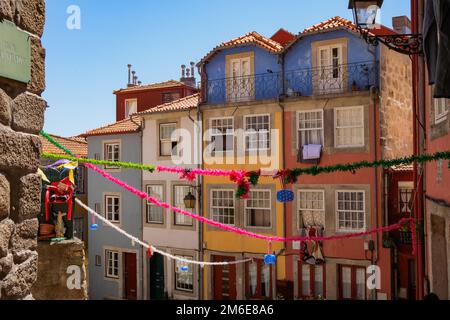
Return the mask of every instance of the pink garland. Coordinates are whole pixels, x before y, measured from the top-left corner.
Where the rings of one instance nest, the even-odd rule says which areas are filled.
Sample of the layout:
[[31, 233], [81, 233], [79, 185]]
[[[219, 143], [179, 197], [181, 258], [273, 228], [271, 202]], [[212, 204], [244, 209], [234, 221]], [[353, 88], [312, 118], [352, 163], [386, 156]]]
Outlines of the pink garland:
[[[143, 199], [147, 200], [155, 205], [172, 211], [176, 213], [188, 216], [194, 219], [221, 229], [245, 236], [268, 241], [286, 242], [299, 241], [306, 241], [310, 240], [317, 241], [321, 241], [345, 239], [378, 233], [379, 232], [385, 232], [399, 229], [403, 224], [415, 221], [411, 218], [403, 218], [398, 223], [388, 226], [377, 228], [369, 231], [356, 233], [323, 237], [297, 236], [287, 238], [278, 236], [268, 236], [251, 232], [232, 226], [224, 224], [173, 206], [169, 204], [160, 201], [114, 177], [102, 170], [91, 164], [86, 163], [85, 166], [95, 171], [107, 179]], [[415, 250], [415, 241], [413, 244], [413, 250]], [[219, 175], [221, 170], [217, 170]]]

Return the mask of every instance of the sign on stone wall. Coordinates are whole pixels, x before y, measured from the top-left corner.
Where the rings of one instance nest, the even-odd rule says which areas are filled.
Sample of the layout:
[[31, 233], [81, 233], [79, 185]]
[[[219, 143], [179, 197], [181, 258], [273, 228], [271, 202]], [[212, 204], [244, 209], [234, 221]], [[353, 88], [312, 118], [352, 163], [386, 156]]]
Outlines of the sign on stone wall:
[[0, 77], [4, 77], [26, 83], [30, 82], [31, 76], [31, 50], [30, 39], [28, 34], [20, 30], [11, 22], [4, 20], [6, 21], [0, 22]]

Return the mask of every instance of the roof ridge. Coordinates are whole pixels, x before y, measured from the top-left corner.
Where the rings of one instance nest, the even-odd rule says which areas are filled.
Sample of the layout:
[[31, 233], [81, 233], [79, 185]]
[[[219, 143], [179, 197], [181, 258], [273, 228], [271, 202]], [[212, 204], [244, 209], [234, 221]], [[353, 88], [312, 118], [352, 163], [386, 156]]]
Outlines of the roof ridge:
[[[130, 118], [130, 117], [128, 117], [121, 120], [110, 123], [96, 128], [88, 130], [82, 135], [84, 135], [95, 130], [99, 130], [103, 129], [125, 122], [129, 121], [133, 122]], [[133, 120], [137, 120], [140, 121], [140, 117], [136, 115], [139, 113], [137, 113], [130, 115], [131, 117], [132, 118], [136, 118]]]
[[64, 137], [54, 134], [49, 133], [47, 134], [53, 137], [57, 137], [56, 138], [70, 141], [78, 143], [87, 144], [87, 142], [80, 141], [69, 137]]
[[159, 105], [156, 106], [152, 108], [147, 109], [136, 114], [138, 115], [145, 114], [149, 112], [151, 110], [156, 110], [161, 109], [168, 106], [193, 98], [200, 95], [198, 92], [191, 95], [180, 98], [176, 100]]

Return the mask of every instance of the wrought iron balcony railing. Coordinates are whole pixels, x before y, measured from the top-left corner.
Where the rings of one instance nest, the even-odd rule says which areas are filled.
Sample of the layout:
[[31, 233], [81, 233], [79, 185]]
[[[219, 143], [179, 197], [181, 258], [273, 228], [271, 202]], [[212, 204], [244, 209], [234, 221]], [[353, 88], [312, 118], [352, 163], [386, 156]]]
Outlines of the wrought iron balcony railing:
[[[352, 91], [362, 91], [367, 90], [372, 86], [378, 86], [378, 63], [374, 62], [363, 62], [365, 63], [343, 64], [334, 66], [286, 71], [283, 77], [281, 72], [259, 74], [255, 75], [220, 79], [207, 81], [204, 85], [203, 92], [204, 101], [211, 104], [252, 101], [278, 98], [283, 95], [290, 97], [346, 93]], [[284, 82], [284, 93], [283, 90], [283, 80]]]

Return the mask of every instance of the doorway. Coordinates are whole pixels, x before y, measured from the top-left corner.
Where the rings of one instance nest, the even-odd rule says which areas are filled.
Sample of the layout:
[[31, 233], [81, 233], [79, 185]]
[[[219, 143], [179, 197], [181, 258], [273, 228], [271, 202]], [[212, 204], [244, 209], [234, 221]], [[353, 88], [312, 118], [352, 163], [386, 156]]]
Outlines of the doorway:
[[[236, 300], [236, 267], [235, 263], [230, 265], [216, 266], [213, 267], [213, 282], [214, 300]], [[224, 262], [235, 261], [235, 257], [219, 256], [212, 256], [212, 260], [215, 262]]]
[[164, 257], [160, 254], [155, 252], [150, 259], [150, 300], [161, 300], [165, 299], [164, 264]]
[[136, 254], [132, 253], [124, 252], [123, 255], [123, 262], [124, 266], [123, 268], [124, 290], [124, 299], [131, 300], [137, 300], [137, 269]]

